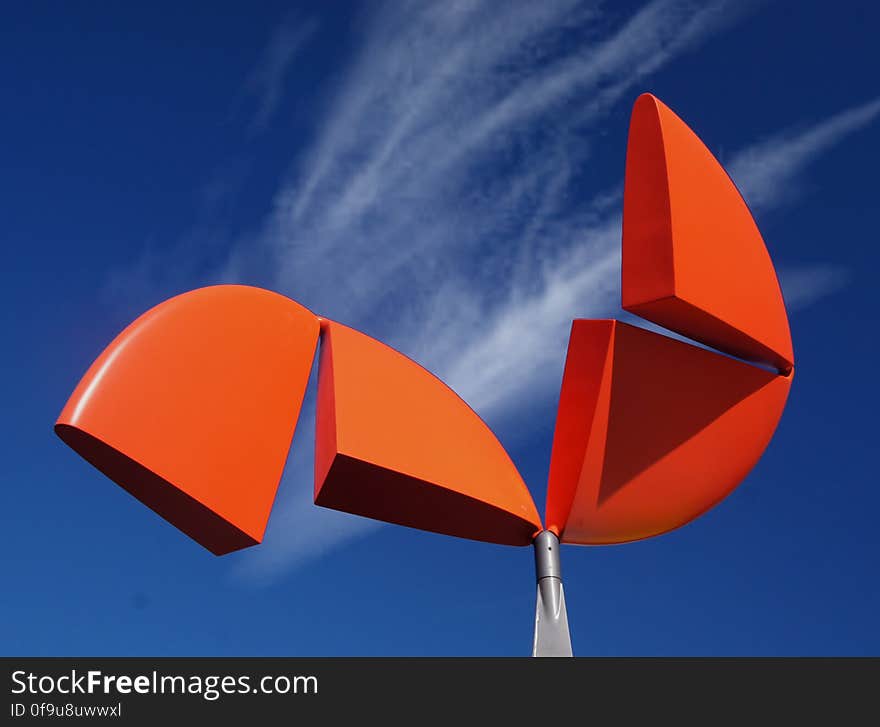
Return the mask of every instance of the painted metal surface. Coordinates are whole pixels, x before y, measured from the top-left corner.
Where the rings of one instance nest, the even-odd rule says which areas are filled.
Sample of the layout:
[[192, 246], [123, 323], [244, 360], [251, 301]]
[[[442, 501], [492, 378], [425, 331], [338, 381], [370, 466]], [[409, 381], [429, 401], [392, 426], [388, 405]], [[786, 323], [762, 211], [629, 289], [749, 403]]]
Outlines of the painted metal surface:
[[775, 372], [617, 321], [574, 320], [559, 402], [546, 501], [546, 526], [568, 543], [595, 544], [624, 542], [654, 536], [690, 522], [725, 497], [752, 469], [771, 439], [784, 408], [793, 375], [794, 360], [787, 316], [772, 261], [748, 208], [730, 178], [702, 142], [669, 108], [647, 93], [634, 104], [628, 142], [623, 225], [622, 303], [625, 309], [729, 355], [777, 368]]
[[59, 436], [79, 454], [149, 507], [214, 553], [223, 554], [261, 541], [285, 462], [309, 375], [319, 334], [318, 319], [305, 308], [280, 294], [244, 286], [217, 286], [196, 290], [163, 302], [134, 321], [99, 356], [77, 386], [54, 426]]
[[693, 131], [665, 105], [647, 93], [636, 100], [632, 113], [627, 152], [624, 202], [622, 300], [623, 309], [723, 352], [745, 359], [769, 364], [788, 373], [794, 362], [787, 315], [772, 261], [747, 205], [724, 169]]
[[596, 544], [625, 542], [657, 535], [689, 522], [723, 499], [752, 469], [772, 437], [788, 396], [791, 378], [692, 345], [614, 320], [577, 320], [573, 323], [556, 424], [546, 507], [546, 525], [567, 543]]
[[466, 538], [513, 545], [529, 545], [542, 526], [535, 504], [513, 463], [490, 429], [459, 396], [432, 374], [397, 351], [357, 331], [337, 323], [324, 320], [319, 370], [316, 447], [315, 504], [385, 521]]

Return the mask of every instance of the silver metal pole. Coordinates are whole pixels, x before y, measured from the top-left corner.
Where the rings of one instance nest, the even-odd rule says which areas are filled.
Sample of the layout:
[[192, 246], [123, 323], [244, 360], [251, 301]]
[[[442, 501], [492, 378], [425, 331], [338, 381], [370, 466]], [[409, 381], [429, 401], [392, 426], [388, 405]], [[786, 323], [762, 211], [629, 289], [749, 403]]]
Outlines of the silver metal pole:
[[560, 542], [552, 531], [544, 530], [534, 540], [537, 585], [537, 596], [533, 650], [533, 657], [573, 657], [561, 575], [560, 558]]

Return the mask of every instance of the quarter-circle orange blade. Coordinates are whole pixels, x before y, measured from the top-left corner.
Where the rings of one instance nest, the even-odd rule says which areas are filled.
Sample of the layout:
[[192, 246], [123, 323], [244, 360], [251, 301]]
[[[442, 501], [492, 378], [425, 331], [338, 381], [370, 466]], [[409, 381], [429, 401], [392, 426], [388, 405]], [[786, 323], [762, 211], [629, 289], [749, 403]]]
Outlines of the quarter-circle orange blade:
[[212, 552], [222, 554], [258, 543], [262, 538], [292, 438], [313, 361], [319, 333], [318, 318], [296, 302], [272, 292], [245, 286], [224, 285], [195, 290], [165, 301], [139, 317], [104, 350], [79, 383], [56, 422], [55, 431], [73, 449], [142, 502]]
[[791, 378], [643, 329], [612, 320], [574, 320], [572, 328], [554, 437], [546, 509], [546, 525], [568, 543], [591, 544], [620, 543], [654, 536], [683, 525], [718, 503], [741, 482], [758, 460], [773, 435], [787, 399]]
[[632, 114], [626, 160], [623, 229], [622, 304], [626, 310], [721, 351], [748, 360], [769, 364], [788, 373], [794, 361], [787, 315], [773, 264], [749, 209], [733, 182], [705, 145], [684, 122], [656, 98], [646, 93], [636, 100]]
[[327, 320], [323, 324], [319, 371], [315, 471], [315, 504], [414, 528], [472, 539], [512, 545], [529, 545], [542, 525], [531, 496], [511, 460], [488, 426], [444, 383], [404, 355], [358, 331]]

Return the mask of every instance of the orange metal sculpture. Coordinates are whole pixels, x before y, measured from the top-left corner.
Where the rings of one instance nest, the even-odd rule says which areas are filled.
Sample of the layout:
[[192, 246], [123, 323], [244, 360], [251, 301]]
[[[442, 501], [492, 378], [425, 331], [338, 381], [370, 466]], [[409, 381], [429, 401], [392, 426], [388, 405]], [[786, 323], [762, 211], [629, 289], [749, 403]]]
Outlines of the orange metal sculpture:
[[360, 332], [317, 316], [287, 297], [245, 285], [202, 288], [164, 302], [137, 319], [93, 362], [55, 423], [57, 435], [91, 463], [171, 523], [218, 555], [261, 542], [320, 339], [315, 469], [315, 504], [443, 534], [505, 544], [535, 546], [538, 590], [534, 654], [571, 655], [559, 561], [559, 543], [604, 544], [647, 538], [683, 525], [720, 501], [747, 475], [769, 443], [788, 397], [794, 362], [786, 312], [772, 263], [748, 208], [726, 173], [696, 135], [658, 99], [646, 94], [635, 101], [628, 144], [624, 207], [622, 288], [623, 308], [713, 349], [702, 348], [614, 320], [574, 320], [557, 414], [546, 505], [546, 531], [526, 486], [501, 444], [478, 416], [445, 384], [407, 357]]
[[148, 506], [217, 555], [261, 542], [297, 420], [319, 335], [318, 319], [300, 304], [275, 293], [247, 286], [218, 286], [197, 290], [168, 300], [138, 318], [116, 338], [86, 372], [54, 426], [59, 436], [82, 456]]
[[511, 545], [529, 545], [541, 529], [541, 521], [531, 496], [509, 456], [483, 421], [445, 384], [405, 356], [358, 331], [325, 320], [319, 370], [315, 470], [315, 504], [434, 532]]
[[626, 542], [659, 534], [689, 522], [725, 497], [750, 471], [770, 441], [788, 395], [790, 378], [656, 333], [613, 320], [577, 320], [573, 323], [558, 412], [547, 499], [546, 524], [565, 543], [598, 544]]
[[787, 317], [774, 267], [750, 211], [729, 176], [700, 140], [671, 110], [647, 93], [634, 104], [628, 142], [624, 198], [622, 308], [718, 350], [748, 360], [771, 364], [783, 373], [791, 370], [794, 361]]

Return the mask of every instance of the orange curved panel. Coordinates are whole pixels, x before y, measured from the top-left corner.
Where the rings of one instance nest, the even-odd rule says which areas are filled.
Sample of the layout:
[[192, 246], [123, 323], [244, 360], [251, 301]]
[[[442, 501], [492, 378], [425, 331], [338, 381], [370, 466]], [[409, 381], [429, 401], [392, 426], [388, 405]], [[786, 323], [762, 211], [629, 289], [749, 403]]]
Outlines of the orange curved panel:
[[276, 293], [252, 287], [226, 285], [199, 289], [165, 301], [135, 320], [104, 350], [79, 383], [56, 423], [56, 432], [73, 449], [142, 502], [217, 555], [258, 543], [262, 539], [299, 413], [319, 336], [319, 320], [304, 307]]
[[740, 483], [759, 459], [773, 435], [787, 399], [791, 376], [783, 376], [649, 331], [612, 320], [574, 320], [572, 328], [555, 430], [546, 508], [547, 526], [568, 543], [593, 544], [626, 542], [657, 535], [687, 523], [720, 501]]
[[320, 358], [316, 436], [315, 504], [410, 527], [477, 540], [527, 546], [542, 528], [534, 502], [513, 463], [490, 429], [450, 388], [412, 360], [364, 334], [339, 324], [324, 320]]
[[713, 155], [683, 121], [656, 98], [648, 94], [638, 97], [632, 112], [626, 163], [623, 229], [622, 305], [626, 310], [731, 355], [776, 366], [782, 373], [791, 370], [794, 361], [787, 315], [773, 264], [753, 217], [736, 187]]

